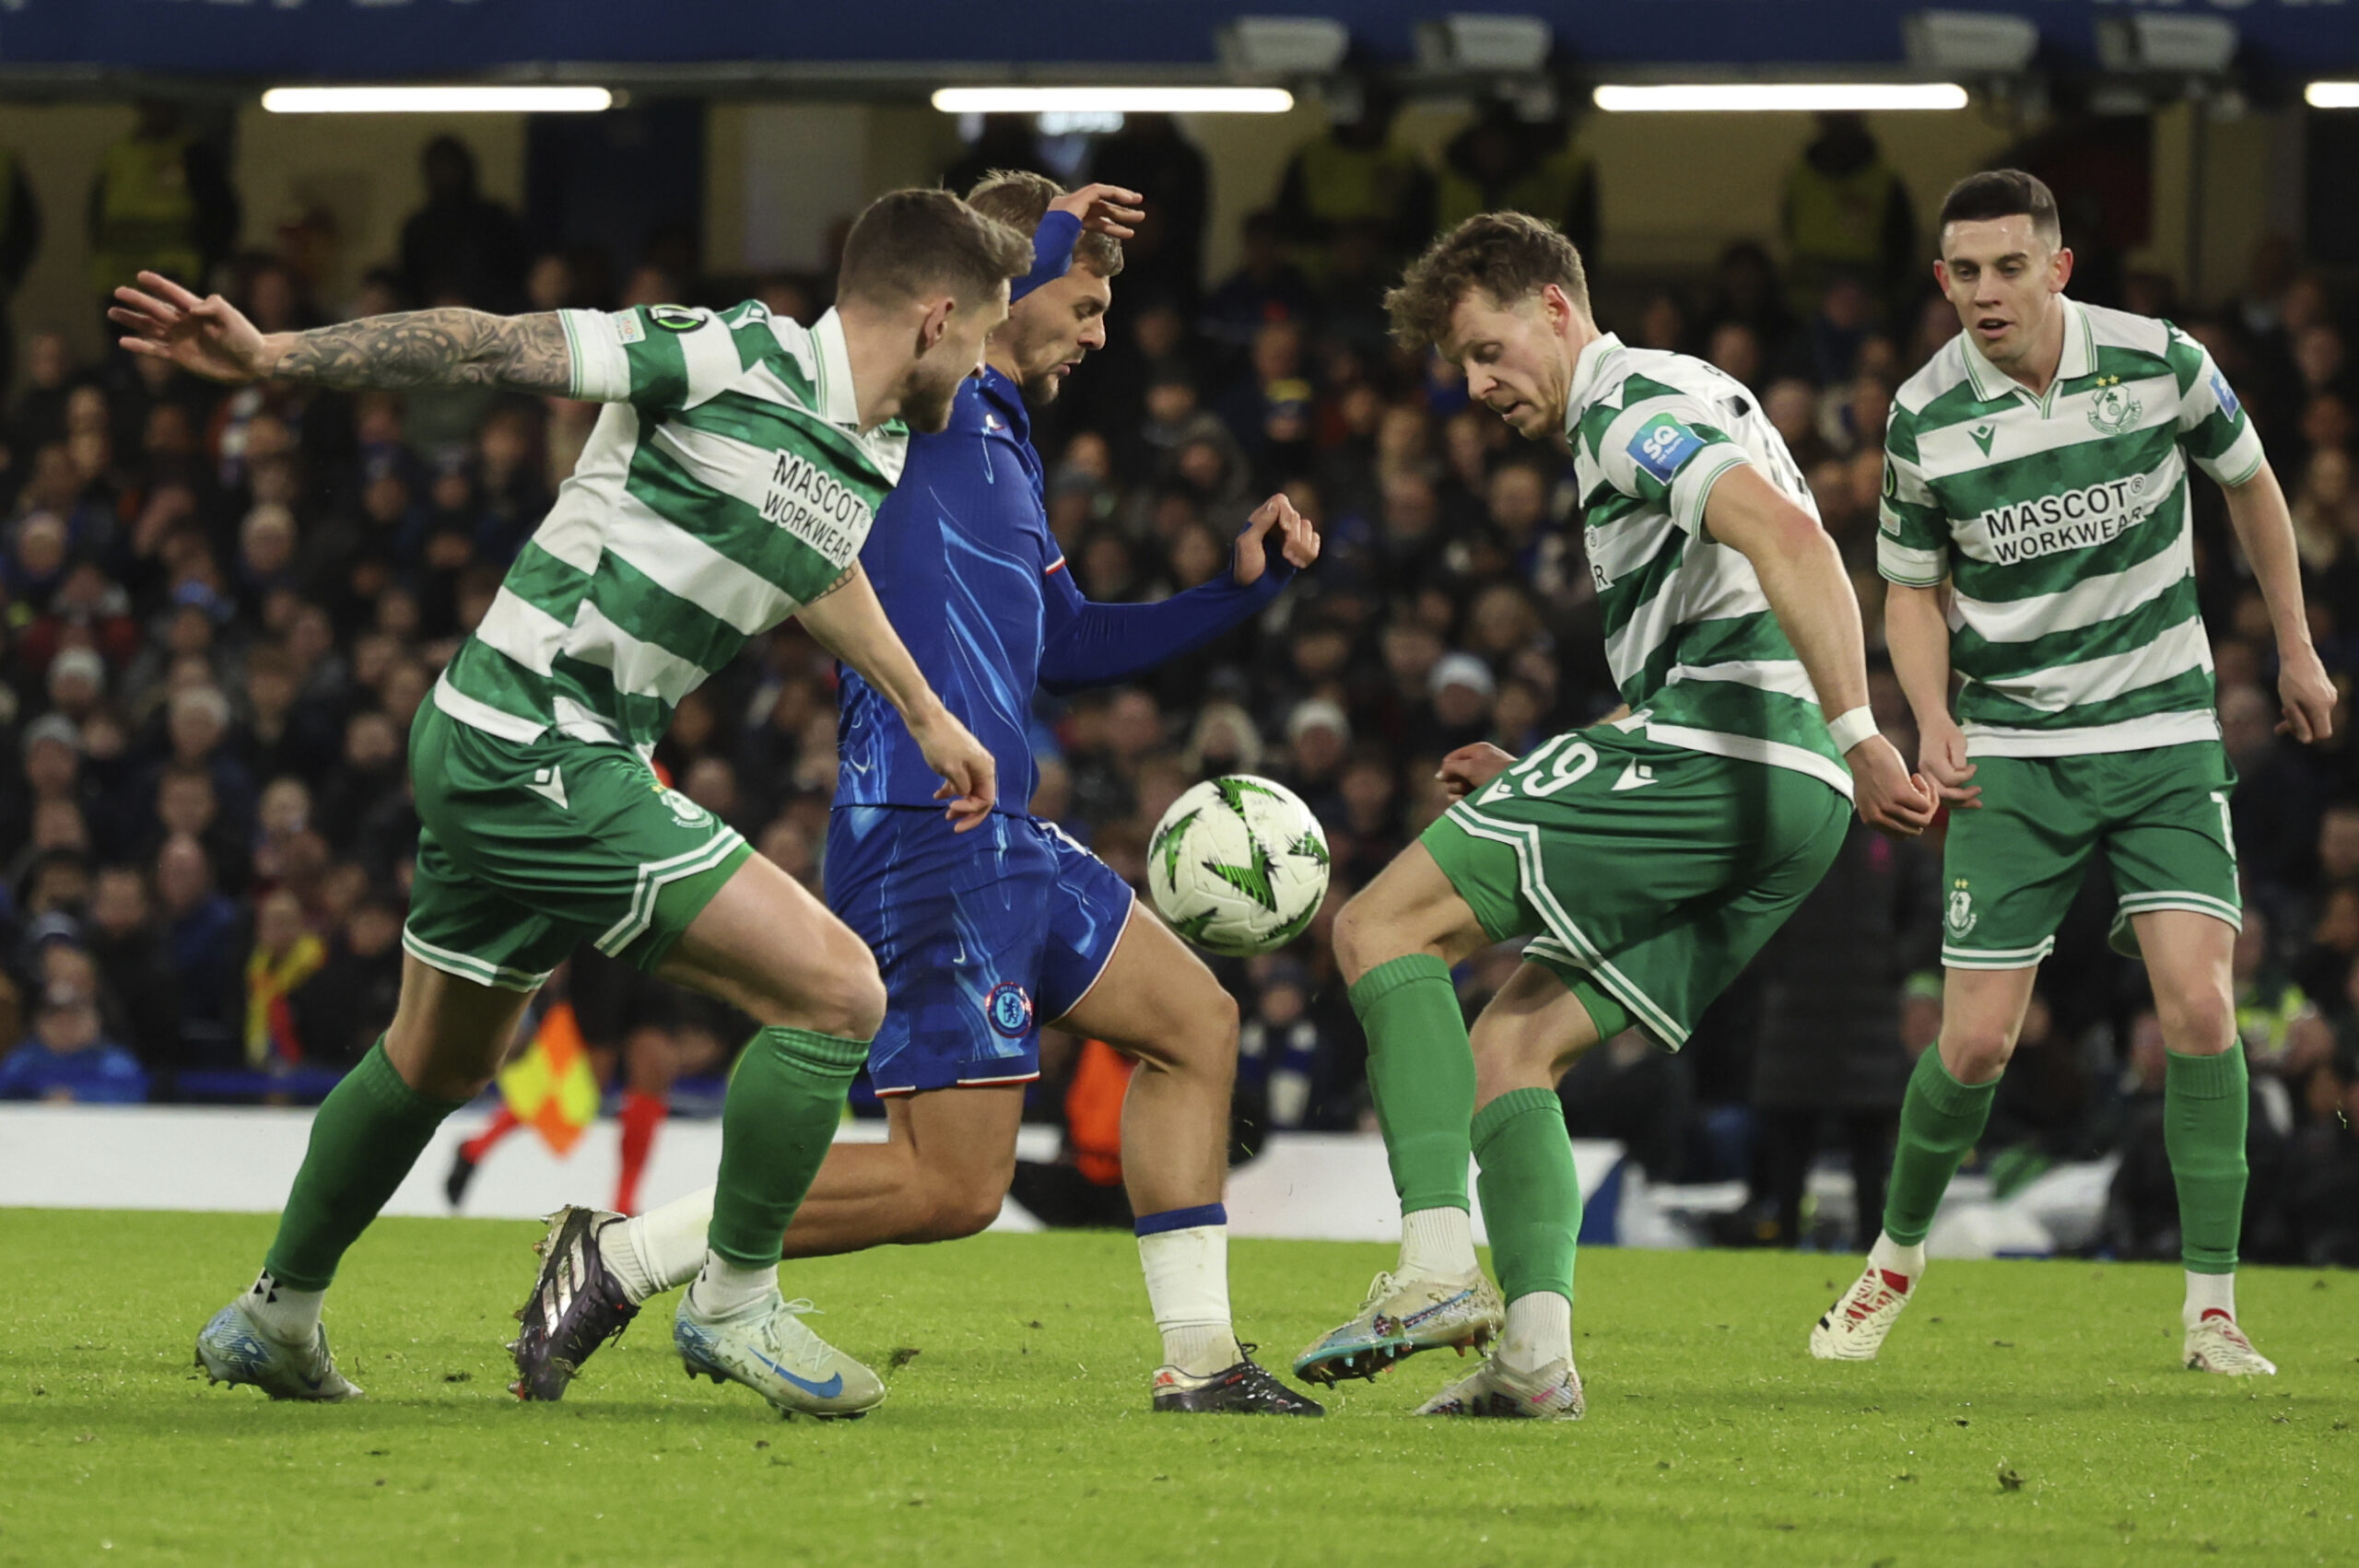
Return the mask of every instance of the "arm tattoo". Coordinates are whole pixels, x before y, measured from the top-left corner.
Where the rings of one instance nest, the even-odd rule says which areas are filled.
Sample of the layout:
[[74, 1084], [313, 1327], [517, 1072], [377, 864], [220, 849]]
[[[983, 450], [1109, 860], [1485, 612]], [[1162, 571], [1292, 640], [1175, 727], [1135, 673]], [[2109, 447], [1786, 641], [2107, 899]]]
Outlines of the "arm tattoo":
[[425, 386], [487, 383], [523, 392], [565, 394], [571, 390], [571, 358], [563, 327], [555, 312], [505, 317], [464, 309], [445, 308], [370, 317], [297, 334], [276, 368], [277, 377], [345, 390], [401, 390]]
[[850, 583], [860, 570], [856, 562], [852, 567], [847, 568], [823, 589], [808, 603], [815, 603], [828, 597]]

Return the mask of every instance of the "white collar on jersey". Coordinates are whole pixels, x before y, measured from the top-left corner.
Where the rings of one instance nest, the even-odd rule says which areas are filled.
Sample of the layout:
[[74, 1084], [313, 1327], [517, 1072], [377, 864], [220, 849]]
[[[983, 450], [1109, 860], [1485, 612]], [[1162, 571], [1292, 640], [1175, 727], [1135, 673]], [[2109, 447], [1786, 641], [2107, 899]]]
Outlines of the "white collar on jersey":
[[[2097, 363], [2093, 327], [2083, 306], [2068, 296], [2059, 296], [2059, 304], [2064, 314], [2062, 350], [2058, 371], [2050, 385], [2051, 394], [2056, 385], [2094, 374]], [[2014, 392], [2032, 400], [2030, 390], [1989, 361], [1970, 337], [1963, 332], [1958, 335], [1965, 366], [1978, 399], [1985, 402], [2002, 399]]]
[[1597, 382], [1606, 374], [1606, 363], [1623, 350], [1624, 345], [1616, 333], [1604, 333], [1592, 339], [1579, 354], [1567, 394], [1566, 412], [1567, 430], [1568, 436], [1577, 426], [1581, 413], [1594, 395]]
[[824, 418], [855, 434], [859, 433], [860, 415], [847, 339], [841, 319], [837, 310], [830, 307], [810, 331], [815, 348], [820, 392], [820, 414]]

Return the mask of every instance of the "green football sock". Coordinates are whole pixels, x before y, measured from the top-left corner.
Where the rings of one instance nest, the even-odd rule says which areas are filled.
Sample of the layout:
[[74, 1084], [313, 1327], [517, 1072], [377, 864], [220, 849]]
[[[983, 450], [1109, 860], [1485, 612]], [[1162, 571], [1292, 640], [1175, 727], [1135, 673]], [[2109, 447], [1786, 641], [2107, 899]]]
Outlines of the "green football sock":
[[443, 1120], [465, 1103], [428, 1098], [406, 1084], [385, 1054], [382, 1036], [322, 1103], [311, 1126], [306, 1154], [292, 1187], [264, 1267], [278, 1282], [297, 1291], [323, 1291], [331, 1283], [344, 1254], [390, 1199]]
[[1535, 1293], [1553, 1292], [1572, 1299], [1575, 1256], [1582, 1214], [1582, 1197], [1562, 1106], [1551, 1090], [1525, 1087], [1493, 1099], [1473, 1119], [1471, 1136], [1480, 1168], [1478, 1182], [1494, 1262], [1503, 1297], [1510, 1302]]
[[1476, 1079], [1469, 1035], [1447, 963], [1428, 954], [1411, 954], [1386, 962], [1367, 972], [1350, 988], [1349, 1000], [1367, 1034], [1368, 1080], [1402, 1214], [1443, 1207], [1470, 1208], [1467, 1183]]
[[851, 1081], [868, 1056], [869, 1043], [792, 1028], [769, 1027], [757, 1031], [741, 1056], [727, 1090], [722, 1117], [723, 1141], [708, 1237], [710, 1248], [733, 1264], [751, 1270], [774, 1266], [781, 1256], [783, 1235], [832, 1143]]
[[2191, 1273], [2224, 1274], [2235, 1272], [2248, 1176], [2248, 1070], [2241, 1045], [2234, 1045], [2223, 1054], [2201, 1056], [2166, 1052], [2165, 1141], [2179, 1203], [2184, 1266]]
[[1923, 1243], [1942, 1196], [1958, 1167], [1984, 1130], [1999, 1080], [1973, 1086], [1960, 1082], [1943, 1067], [1937, 1047], [1926, 1049], [1917, 1061], [1904, 1098], [1897, 1147], [1884, 1210], [1884, 1230], [1895, 1242], [1909, 1246]]

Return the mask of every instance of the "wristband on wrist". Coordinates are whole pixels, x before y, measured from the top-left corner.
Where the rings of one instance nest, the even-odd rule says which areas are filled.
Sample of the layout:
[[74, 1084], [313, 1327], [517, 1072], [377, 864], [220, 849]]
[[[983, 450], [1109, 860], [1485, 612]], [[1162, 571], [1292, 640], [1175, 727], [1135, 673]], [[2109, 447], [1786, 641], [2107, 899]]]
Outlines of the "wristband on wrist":
[[1837, 753], [1847, 754], [1866, 739], [1880, 732], [1870, 708], [1865, 705], [1852, 708], [1829, 721], [1827, 728]]

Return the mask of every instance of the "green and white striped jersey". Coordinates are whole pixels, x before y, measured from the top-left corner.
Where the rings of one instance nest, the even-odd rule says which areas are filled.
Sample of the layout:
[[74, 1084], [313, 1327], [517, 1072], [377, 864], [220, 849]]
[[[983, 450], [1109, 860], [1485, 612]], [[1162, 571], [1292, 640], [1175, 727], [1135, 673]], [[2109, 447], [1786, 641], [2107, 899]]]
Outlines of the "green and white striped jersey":
[[1833, 744], [1814, 690], [1743, 553], [1711, 540], [1704, 527], [1704, 506], [1713, 483], [1733, 467], [1748, 462], [1814, 518], [1816, 507], [1795, 462], [1747, 389], [1717, 368], [1688, 356], [1628, 348], [1611, 333], [1587, 345], [1577, 365], [1567, 404], [1567, 430], [1584, 515], [1586, 549], [1602, 611], [1610, 668], [1636, 727], [1669, 745], [1790, 768], [1819, 778], [1850, 798], [1851, 777]]
[[749, 301], [722, 313], [668, 306], [559, 312], [572, 356], [574, 397], [606, 403], [574, 473], [510, 570], [487, 615], [445, 669], [433, 698], [451, 718], [523, 744], [550, 731], [651, 754], [681, 698], [724, 665], [749, 638], [769, 630], [823, 592], [856, 562], [881, 501], [900, 475], [908, 437], [898, 421], [863, 435], [843, 327], [833, 311], [807, 330]]
[[2218, 738], [2211, 649], [2198, 613], [2186, 460], [2225, 486], [2243, 483], [2262, 466], [2262, 448], [2237, 400], [2204, 348], [2169, 322], [2066, 300], [2062, 360], [2047, 395], [2039, 398], [1993, 366], [1962, 335], [1945, 346], [1895, 394], [1888, 426], [1878, 552], [1884, 577], [1918, 588], [1953, 581], [1950, 661], [1964, 679], [1956, 711], [1972, 755], [2054, 756], [2153, 748]]

